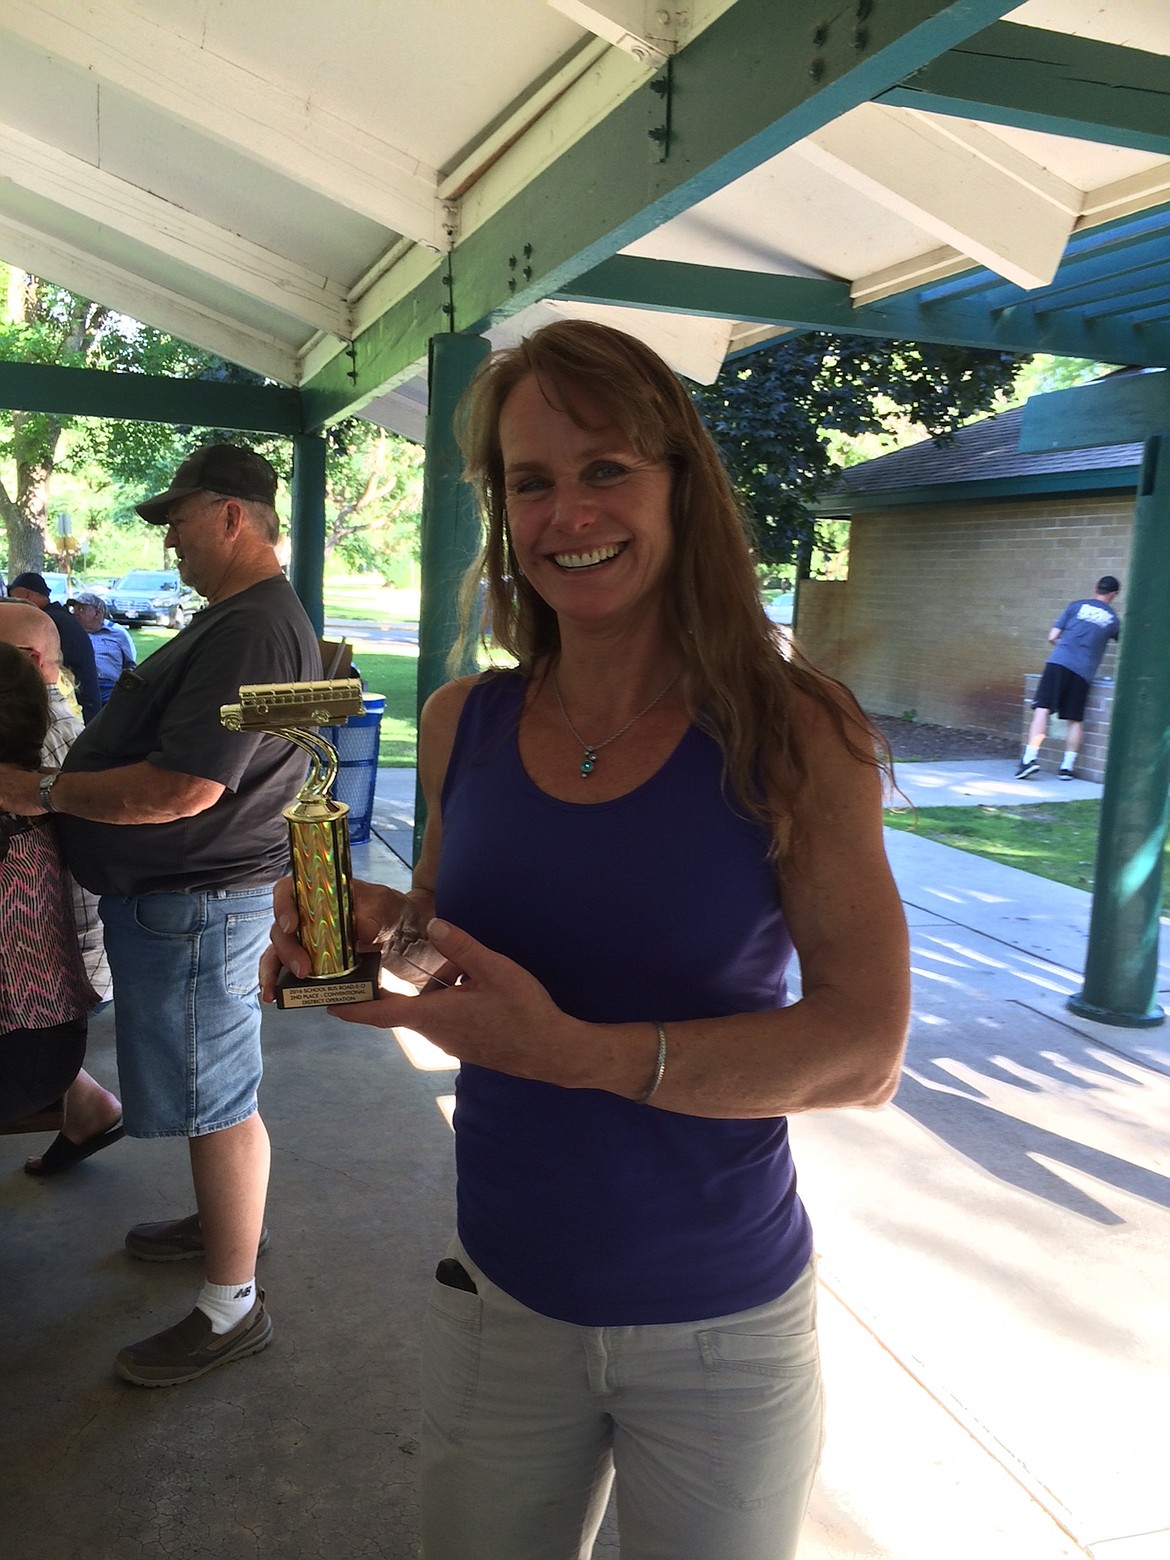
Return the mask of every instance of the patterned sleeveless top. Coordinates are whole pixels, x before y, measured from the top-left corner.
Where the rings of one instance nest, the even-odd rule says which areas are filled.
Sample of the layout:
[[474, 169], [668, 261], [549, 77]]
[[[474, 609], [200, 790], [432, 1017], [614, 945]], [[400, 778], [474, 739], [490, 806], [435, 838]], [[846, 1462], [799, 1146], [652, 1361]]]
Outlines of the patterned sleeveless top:
[[62, 864], [51, 818], [23, 819], [0, 813], [0, 851], [7, 847], [0, 868], [0, 1035], [23, 1029], [41, 1029], [85, 1015], [97, 999], [83, 969], [74, 922], [70, 887]]

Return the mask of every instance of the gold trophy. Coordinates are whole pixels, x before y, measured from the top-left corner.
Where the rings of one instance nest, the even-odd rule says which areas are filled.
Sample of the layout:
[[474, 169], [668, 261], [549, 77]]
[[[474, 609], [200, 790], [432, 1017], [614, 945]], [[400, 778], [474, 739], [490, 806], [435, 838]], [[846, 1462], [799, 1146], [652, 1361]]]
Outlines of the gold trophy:
[[231, 731], [260, 731], [285, 738], [310, 755], [309, 775], [292, 803], [283, 812], [288, 825], [299, 925], [298, 936], [310, 958], [311, 973], [302, 979], [285, 970], [277, 983], [277, 1005], [283, 1009], [348, 1004], [372, 1000], [379, 990], [379, 953], [358, 954], [354, 935], [347, 805], [328, 795], [338, 772], [337, 750], [314, 728], [338, 723], [363, 712], [362, 685], [357, 679], [332, 681], [240, 686], [239, 703], [221, 707], [221, 723]]

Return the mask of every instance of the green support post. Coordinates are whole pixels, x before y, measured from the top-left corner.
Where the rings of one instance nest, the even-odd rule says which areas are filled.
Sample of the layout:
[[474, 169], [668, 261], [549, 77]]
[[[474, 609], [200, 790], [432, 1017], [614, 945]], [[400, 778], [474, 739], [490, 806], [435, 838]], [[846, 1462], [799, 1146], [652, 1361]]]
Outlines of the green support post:
[[[478, 553], [482, 538], [472, 490], [461, 480], [462, 460], [453, 435], [453, 414], [460, 397], [491, 346], [484, 337], [452, 333], [431, 338], [428, 359], [428, 408], [421, 533], [421, 587], [417, 705], [419, 713], [430, 694], [449, 678], [448, 657], [459, 636], [459, 593], [462, 579]], [[425, 819], [425, 804], [420, 784], [416, 788], [414, 857], [417, 861]], [[469, 651], [461, 671], [474, 671], [474, 657]]]
[[1170, 435], [1157, 435], [1146, 440], [1134, 518], [1132, 545], [1096, 861], [1095, 884], [1083, 989], [1066, 1004], [1077, 1015], [1120, 1027], [1152, 1027], [1165, 1021], [1157, 1000], [1160, 908], [1170, 789], [1170, 613], [1166, 605], [1170, 582]]
[[291, 582], [318, 635], [323, 633], [323, 575], [327, 441], [321, 434], [296, 434], [293, 439], [293, 465], [290, 533], [291, 551], [290, 576]]

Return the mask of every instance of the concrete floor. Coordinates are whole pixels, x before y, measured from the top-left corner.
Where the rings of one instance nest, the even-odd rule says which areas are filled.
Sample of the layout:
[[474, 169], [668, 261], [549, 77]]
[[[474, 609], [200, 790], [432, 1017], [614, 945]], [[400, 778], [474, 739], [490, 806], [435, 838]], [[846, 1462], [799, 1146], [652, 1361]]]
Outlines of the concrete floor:
[[[134, 1222], [186, 1214], [193, 1206], [183, 1143], [123, 1141], [62, 1178], [40, 1182], [23, 1174], [19, 1165], [45, 1138], [0, 1138], [0, 1264], [4, 1325], [0, 1348], [0, 1553], [23, 1560], [100, 1560], [131, 1555], [253, 1560], [257, 1557], [407, 1557], [416, 1553], [417, 1358], [422, 1297], [450, 1227], [453, 1191], [450, 1131], [437, 1099], [451, 1090], [453, 1073], [417, 1070], [390, 1034], [335, 1024], [319, 1013], [269, 1013], [265, 1017], [266, 1074], [261, 1103], [274, 1148], [268, 1220], [273, 1242], [258, 1267], [274, 1319], [275, 1342], [266, 1352], [179, 1389], [146, 1391], [119, 1382], [111, 1371], [117, 1348], [187, 1314], [202, 1274], [198, 1263], [141, 1264], [122, 1252], [124, 1231]], [[114, 1080], [110, 1013], [94, 1021], [87, 1066], [105, 1082]], [[382, 868], [390, 879], [403, 870], [383, 851]]]
[[[906, 835], [887, 836], [913, 929], [915, 1018], [903, 1092], [886, 1112], [812, 1114], [793, 1121], [795, 1152], [818, 1237], [829, 1437], [799, 1556], [809, 1560], [1164, 1560], [1170, 1555], [1164, 1408], [1170, 1377], [1164, 1294], [1170, 1289], [1170, 1056], [1163, 1031], [1110, 1031], [1069, 1021], [1062, 998], [1077, 985], [1088, 896]], [[198, 1264], [140, 1265], [123, 1254], [129, 1224], [191, 1211], [184, 1146], [124, 1141], [59, 1180], [36, 1182], [19, 1165], [45, 1138], [0, 1138], [0, 1555], [40, 1560], [165, 1556], [175, 1560], [412, 1560], [416, 1556], [417, 1372], [420, 1315], [428, 1280], [451, 1228], [450, 1064], [432, 1049], [304, 1012], [266, 1015], [263, 1111], [272, 1136], [271, 1249], [259, 1262], [277, 1332], [271, 1349], [182, 1388], [144, 1392], [113, 1377], [116, 1349], [186, 1314], [200, 1277]], [[355, 850], [355, 871], [403, 885], [406, 869], [379, 842]], [[89, 1067], [112, 1083], [112, 1018], [94, 1022]], [[616, 1533], [607, 1523], [595, 1560], [617, 1560]]]

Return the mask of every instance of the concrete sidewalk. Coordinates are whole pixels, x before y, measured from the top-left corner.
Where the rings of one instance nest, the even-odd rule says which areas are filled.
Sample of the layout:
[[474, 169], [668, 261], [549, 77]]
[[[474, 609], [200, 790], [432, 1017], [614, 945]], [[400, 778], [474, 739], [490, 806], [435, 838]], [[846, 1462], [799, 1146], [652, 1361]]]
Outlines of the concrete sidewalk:
[[[817, 1231], [822, 1284], [871, 1342], [868, 1351], [852, 1336], [858, 1371], [837, 1389], [806, 1555], [835, 1560], [880, 1556], [901, 1560], [988, 1556], [1030, 1560], [1087, 1552], [1104, 1560], [1164, 1560], [1170, 1553], [1170, 1496], [1165, 1475], [1170, 1358], [1165, 1299], [1170, 1285], [1170, 1047], [1165, 1030], [1121, 1030], [1076, 1019], [1063, 1004], [1080, 985], [1089, 896], [903, 833], [887, 830], [887, 846], [912, 928], [913, 1022], [902, 1085], [892, 1106], [876, 1114], [837, 1112], [796, 1117], [791, 1127], [803, 1193]], [[873, 1393], [883, 1369], [875, 1345], [900, 1366], [905, 1422]], [[1170, 987], [1170, 951], [1164, 943], [1160, 984]], [[826, 1339], [830, 1381], [842, 1363]], [[905, 1393], [906, 1376], [918, 1384], [920, 1397]]]
[[902, 797], [890, 794], [890, 805], [900, 805], [904, 799], [918, 808], [937, 806], [1015, 806], [1097, 799], [1103, 795], [1103, 785], [1085, 780], [1060, 781], [1055, 773], [1042, 772], [1030, 780], [1016, 780], [1017, 760], [995, 759], [970, 762], [904, 762], [895, 764], [895, 780]]
[[[912, 926], [915, 1011], [904, 1080], [895, 1104], [880, 1112], [821, 1112], [792, 1120], [800, 1182], [818, 1234], [828, 1411], [826, 1451], [802, 1545], [801, 1560], [1162, 1560], [1170, 1554], [1165, 1408], [1170, 1390], [1170, 1157], [1170, 1050], [1165, 1032], [1107, 1029], [1072, 1018], [1062, 1002], [1077, 987], [1088, 917], [1087, 895], [893, 830], [887, 845]], [[150, 1267], [126, 1259], [120, 1241], [130, 1223], [190, 1211], [183, 1145], [124, 1141], [58, 1181], [31, 1181], [18, 1166], [44, 1139], [6, 1138], [0, 1181], [0, 1264], [6, 1327], [0, 1345], [0, 1505], [7, 1550], [25, 1560], [105, 1560], [124, 1553], [218, 1560], [408, 1560], [417, 1554], [417, 1365], [421, 1304], [452, 1219], [451, 1061], [422, 1043], [304, 1013], [266, 1015], [264, 1113], [274, 1141], [270, 1249], [259, 1266], [277, 1328], [271, 1350], [178, 1390], [143, 1393], [112, 1378], [111, 1358], [121, 1344], [176, 1320], [191, 1303], [199, 1275], [189, 1263]], [[391, 770], [380, 824], [407, 853], [413, 772]], [[355, 872], [405, 886], [404, 865], [378, 838], [354, 851]], [[88, 1066], [112, 1079], [112, 1019], [96, 1020]], [[607, 1521], [597, 1560], [617, 1560], [616, 1535]]]

